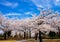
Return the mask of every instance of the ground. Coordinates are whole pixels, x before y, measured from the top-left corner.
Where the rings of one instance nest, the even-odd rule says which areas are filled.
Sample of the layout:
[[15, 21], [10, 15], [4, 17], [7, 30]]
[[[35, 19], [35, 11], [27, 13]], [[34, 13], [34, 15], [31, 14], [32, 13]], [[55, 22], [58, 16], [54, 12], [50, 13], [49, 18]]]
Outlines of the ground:
[[[0, 42], [38, 42], [38, 40], [30, 39], [26, 40], [17, 40], [19, 41], [13, 40], [0, 40]], [[60, 39], [43, 39], [43, 42], [60, 42]]]
[[16, 40], [0, 40], [0, 42], [16, 42]]

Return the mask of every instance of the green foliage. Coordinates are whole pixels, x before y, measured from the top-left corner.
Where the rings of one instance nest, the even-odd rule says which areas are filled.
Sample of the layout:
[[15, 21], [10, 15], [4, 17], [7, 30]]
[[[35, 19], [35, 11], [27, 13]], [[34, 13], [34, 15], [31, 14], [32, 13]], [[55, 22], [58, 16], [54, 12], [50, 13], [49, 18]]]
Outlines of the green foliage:
[[52, 31], [50, 31], [48, 35], [50, 37], [48, 38], [54, 39], [56, 37], [56, 33]]

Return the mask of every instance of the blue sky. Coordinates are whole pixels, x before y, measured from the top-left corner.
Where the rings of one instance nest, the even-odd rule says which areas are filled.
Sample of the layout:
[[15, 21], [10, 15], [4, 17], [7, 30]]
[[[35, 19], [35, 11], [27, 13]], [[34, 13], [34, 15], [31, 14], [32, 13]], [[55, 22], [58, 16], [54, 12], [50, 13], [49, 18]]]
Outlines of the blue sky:
[[60, 13], [60, 0], [0, 0], [0, 13], [2, 13], [4, 15], [12, 17], [14, 14], [16, 18], [17, 15], [20, 15], [17, 17], [23, 18], [32, 17], [32, 15], [38, 15], [40, 12], [40, 10], [38, 9], [43, 8], [49, 8], [55, 11], [59, 11]]

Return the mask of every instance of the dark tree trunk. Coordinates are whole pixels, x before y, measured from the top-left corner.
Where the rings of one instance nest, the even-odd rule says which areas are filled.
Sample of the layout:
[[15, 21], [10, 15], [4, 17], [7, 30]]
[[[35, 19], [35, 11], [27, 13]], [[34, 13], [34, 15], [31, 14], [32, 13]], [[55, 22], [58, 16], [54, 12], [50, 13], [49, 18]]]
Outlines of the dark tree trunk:
[[29, 30], [29, 38], [31, 38], [31, 30]]
[[39, 31], [39, 42], [43, 42], [42, 41], [41, 31]]
[[7, 31], [7, 33], [8, 39], [11, 35], [11, 31]]
[[26, 33], [24, 31], [24, 40], [26, 37]]
[[59, 32], [58, 35], [60, 39], [60, 30], [59, 28]]
[[7, 34], [7, 33], [5, 30], [4, 35], [4, 40], [8, 39], [6, 38]]
[[60, 39], [60, 28], [58, 26], [58, 35]]
[[35, 33], [35, 40], [37, 40], [38, 34], [39, 33]]

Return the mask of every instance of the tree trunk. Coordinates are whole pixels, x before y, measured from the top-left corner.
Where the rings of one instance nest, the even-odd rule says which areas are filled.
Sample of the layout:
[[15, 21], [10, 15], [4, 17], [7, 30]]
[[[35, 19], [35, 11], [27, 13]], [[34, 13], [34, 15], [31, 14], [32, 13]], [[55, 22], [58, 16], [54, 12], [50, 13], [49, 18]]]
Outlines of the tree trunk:
[[39, 31], [39, 42], [43, 42], [42, 41], [41, 31]]
[[31, 38], [31, 30], [29, 30], [29, 38]]
[[7, 33], [8, 32], [4, 32], [4, 40], [8, 39], [6, 38], [7, 34]]
[[35, 33], [35, 40], [37, 40], [38, 34], [39, 33]]
[[26, 37], [26, 32], [24, 32], [24, 40]]

